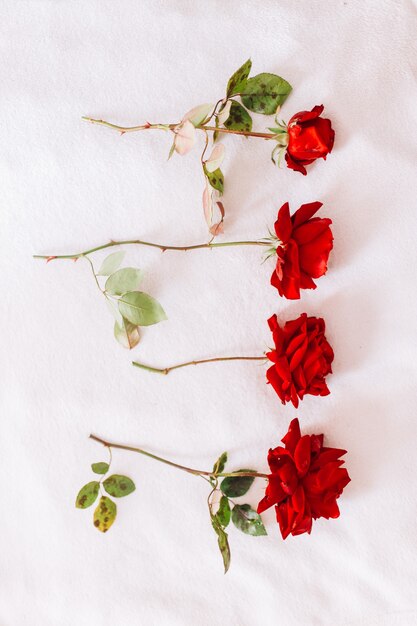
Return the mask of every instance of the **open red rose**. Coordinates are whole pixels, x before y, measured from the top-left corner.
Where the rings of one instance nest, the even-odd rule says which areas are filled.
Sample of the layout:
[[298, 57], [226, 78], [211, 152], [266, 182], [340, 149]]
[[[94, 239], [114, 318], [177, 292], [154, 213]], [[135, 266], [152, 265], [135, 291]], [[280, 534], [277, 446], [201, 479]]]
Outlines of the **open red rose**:
[[289, 401], [293, 402], [294, 407], [298, 407], [299, 399], [303, 399], [305, 394], [324, 396], [330, 393], [325, 381], [325, 377], [332, 372], [331, 366], [334, 356], [333, 351], [325, 336], [325, 321], [321, 318], [309, 317], [304, 312], [299, 318], [289, 321], [281, 328], [275, 314], [268, 321], [275, 345], [275, 349], [265, 354], [273, 364], [267, 371], [266, 375], [268, 380], [284, 404]]
[[288, 203], [284, 204], [279, 211], [277, 220], [274, 225], [276, 234], [281, 243], [277, 248], [277, 261], [276, 268], [271, 277], [271, 284], [278, 289], [280, 295], [290, 299], [300, 299], [300, 289], [315, 289], [316, 285], [312, 278], [318, 278], [326, 273], [328, 257], [333, 246], [333, 236], [330, 228], [331, 220], [327, 218], [312, 217], [322, 205], [319, 201], [302, 205], [291, 217]]
[[304, 175], [308, 174], [305, 167], [319, 158], [325, 158], [330, 153], [333, 147], [335, 134], [331, 125], [331, 121], [320, 117], [325, 106], [321, 105], [313, 108], [311, 112], [307, 111], [303, 111], [295, 114], [290, 120], [287, 127], [288, 137], [288, 146], [285, 155], [287, 166], [292, 169], [300, 172]]
[[322, 517], [327, 519], [339, 517], [339, 509], [336, 501], [350, 480], [347, 470], [341, 466], [345, 462], [339, 458], [346, 454], [345, 450], [327, 447], [323, 447], [323, 435], [301, 435], [298, 419], [294, 419], [290, 424], [288, 432], [282, 440], [286, 446], [268, 450], [268, 463], [271, 471], [264, 497], [259, 503], [257, 510], [258, 514], [275, 505], [277, 520], [284, 540], [289, 534], [296, 535], [311, 532], [312, 520]]

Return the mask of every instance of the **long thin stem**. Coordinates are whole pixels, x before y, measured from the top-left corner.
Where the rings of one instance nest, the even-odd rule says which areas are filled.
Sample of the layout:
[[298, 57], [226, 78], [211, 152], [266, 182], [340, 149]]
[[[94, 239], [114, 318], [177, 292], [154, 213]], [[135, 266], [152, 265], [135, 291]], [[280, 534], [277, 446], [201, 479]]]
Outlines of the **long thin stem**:
[[253, 477], [268, 478], [268, 475], [256, 472], [245, 472], [241, 471], [226, 473], [218, 473], [190, 468], [176, 463], [155, 455], [137, 447], [125, 445], [107, 441], [93, 434], [89, 434], [91, 439], [102, 444], [108, 448], [113, 448], [125, 450], [138, 453], [153, 459], [191, 474], [199, 476], [216, 477], [229, 477], [248, 476]]
[[[179, 124], [150, 124], [148, 123], [131, 127], [125, 127], [113, 124], [104, 120], [100, 120], [83, 116], [82, 119], [91, 123], [108, 127], [117, 131], [123, 134], [131, 132], [134, 132], [146, 130], [168, 130], [173, 131]], [[205, 125], [200, 125], [195, 128], [201, 130], [238, 135], [249, 137], [262, 138], [267, 140], [272, 139], [276, 136], [274, 133], [266, 133], [234, 130], [225, 128]]]
[[262, 360], [266, 360], [266, 356], [265, 355], [261, 356], [243, 356], [221, 357], [217, 357], [208, 359], [196, 360], [186, 362], [172, 366], [164, 368], [158, 368], [152, 367], [136, 361], [133, 361], [132, 364], [136, 367], [152, 372], [167, 375], [170, 371], [181, 368], [186, 367], [190, 365], [196, 365], [204, 363], [218, 362], [222, 361], [249, 360], [247, 361]]
[[220, 133], [240, 135], [242, 136], [267, 139], [267, 140], [272, 139], [276, 137], [276, 135], [272, 133], [267, 133], [247, 131], [241, 131], [224, 128], [219, 127], [205, 126], [198, 126], [197, 128]]
[[86, 256], [95, 252], [116, 246], [125, 245], [140, 245], [150, 247], [157, 248], [164, 252], [168, 250], [177, 251], [184, 251], [211, 248], [215, 248], [235, 246], [271, 246], [270, 241], [261, 240], [239, 241], [223, 242], [213, 243], [209, 242], [188, 246], [176, 246], [160, 244], [137, 239], [112, 241], [78, 253], [63, 255], [33, 255], [33, 258], [50, 260], [59, 259], [70, 259], [74, 260]]

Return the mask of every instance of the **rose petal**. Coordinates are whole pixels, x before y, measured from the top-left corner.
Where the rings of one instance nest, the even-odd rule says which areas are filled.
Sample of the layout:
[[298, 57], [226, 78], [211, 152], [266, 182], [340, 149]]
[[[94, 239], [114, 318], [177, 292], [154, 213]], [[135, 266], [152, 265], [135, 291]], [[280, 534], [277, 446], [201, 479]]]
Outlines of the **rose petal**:
[[274, 225], [275, 231], [278, 238], [282, 243], [286, 243], [290, 237], [292, 232], [292, 221], [291, 223], [289, 204], [287, 201], [279, 210], [278, 214], [277, 219]]
[[292, 215], [293, 228], [299, 226], [314, 216], [317, 211], [321, 208], [322, 204], [321, 202], [312, 202], [314, 203], [309, 203], [301, 205], [297, 211]]

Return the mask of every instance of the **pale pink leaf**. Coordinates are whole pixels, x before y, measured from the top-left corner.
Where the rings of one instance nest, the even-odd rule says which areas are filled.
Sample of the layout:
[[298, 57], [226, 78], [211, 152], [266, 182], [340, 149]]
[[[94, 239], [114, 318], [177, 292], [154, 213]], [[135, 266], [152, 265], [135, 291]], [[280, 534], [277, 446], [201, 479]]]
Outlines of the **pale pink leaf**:
[[175, 137], [174, 144], [176, 152], [181, 155], [184, 155], [190, 151], [193, 147], [196, 139], [195, 134], [195, 129], [193, 125], [190, 121], [186, 120], [174, 129]]
[[223, 144], [217, 144], [214, 148], [210, 156], [205, 163], [206, 170], [211, 173], [218, 169], [222, 163], [224, 158], [225, 148]]
[[212, 201], [212, 190], [206, 178], [206, 186], [203, 193], [203, 206], [204, 214], [206, 222], [210, 229], [212, 222], [213, 203]]
[[223, 223], [222, 221], [218, 223], [211, 226], [209, 230], [210, 234], [214, 235], [212, 236], [214, 237], [224, 232]]
[[222, 108], [217, 117], [218, 123], [220, 126], [224, 124], [227, 120], [230, 114], [231, 104], [232, 106], [232, 100], [228, 100], [225, 106]]
[[214, 108], [213, 104], [208, 103], [206, 104], [198, 105], [185, 114], [182, 121], [189, 120], [195, 127], [198, 126], [207, 120], [208, 117]]

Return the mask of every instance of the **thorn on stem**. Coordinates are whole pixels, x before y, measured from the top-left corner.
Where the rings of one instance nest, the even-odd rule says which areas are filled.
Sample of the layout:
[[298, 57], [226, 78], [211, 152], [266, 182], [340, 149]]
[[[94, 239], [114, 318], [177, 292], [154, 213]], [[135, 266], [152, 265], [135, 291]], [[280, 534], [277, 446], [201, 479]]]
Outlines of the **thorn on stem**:
[[46, 263], [48, 263], [53, 260], [57, 258], [56, 256], [50, 256], [46, 259]]

